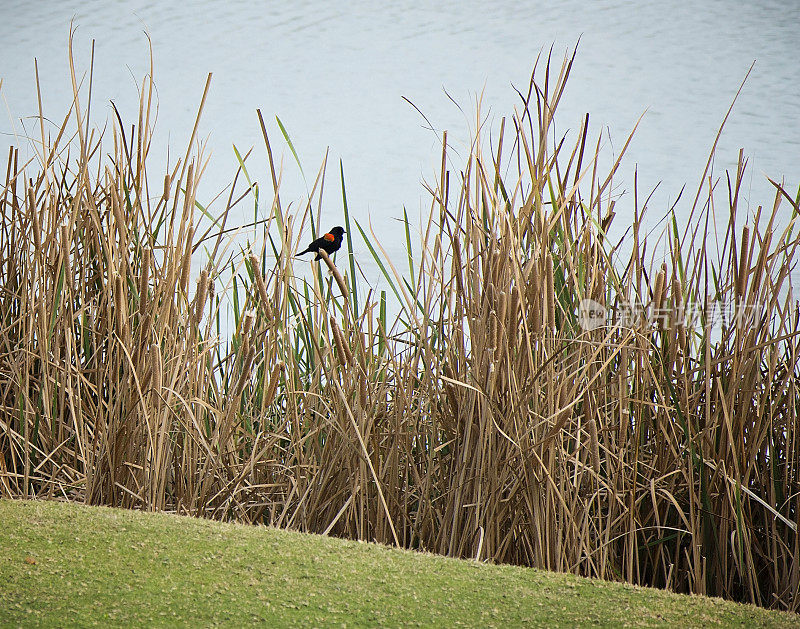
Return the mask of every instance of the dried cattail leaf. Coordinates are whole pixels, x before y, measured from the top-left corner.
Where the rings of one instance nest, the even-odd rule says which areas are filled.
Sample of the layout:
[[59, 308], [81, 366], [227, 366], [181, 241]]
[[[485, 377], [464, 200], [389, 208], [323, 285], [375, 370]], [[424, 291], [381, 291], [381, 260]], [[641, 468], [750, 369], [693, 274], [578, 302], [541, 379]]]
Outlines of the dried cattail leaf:
[[[457, 397], [455, 393], [455, 386], [449, 382], [445, 381], [444, 385], [446, 396], [450, 405], [451, 410], [454, 415], [458, 413], [458, 404]], [[443, 367], [444, 375], [450, 380], [455, 380], [454, 374], [448, 362], [444, 362]]]
[[596, 421], [593, 417], [587, 423], [587, 431], [589, 435], [590, 444], [592, 459], [592, 465], [595, 473], [599, 475], [601, 470], [600, 453], [599, 444]]
[[368, 402], [368, 395], [367, 378], [363, 377], [358, 378], [359, 386], [359, 401], [361, 409], [366, 409]]
[[552, 255], [548, 251], [545, 262], [547, 277], [547, 327], [555, 332], [556, 325], [555, 312], [556, 314], [554, 280], [554, 268]]
[[773, 233], [770, 229], [765, 235], [760, 244], [760, 251], [755, 270], [750, 281], [750, 297], [748, 301], [752, 302], [756, 299], [761, 287], [762, 278], [767, 270], [770, 248]]
[[112, 213], [115, 219], [117, 231], [119, 235], [121, 244], [124, 248], [127, 238], [127, 222], [123, 214], [121, 203], [119, 197], [114, 194], [111, 198]]
[[182, 259], [180, 280], [179, 285], [180, 290], [183, 295], [188, 295], [188, 285], [191, 268], [191, 246], [194, 230], [193, 226], [188, 226], [186, 241], [187, 245]]
[[49, 321], [45, 311], [45, 301], [40, 299], [36, 304], [38, 324], [40, 332], [43, 338], [48, 337], [47, 332], [49, 324]]
[[42, 249], [41, 234], [41, 225], [40, 225], [38, 208], [36, 206], [36, 199], [34, 190], [32, 186], [32, 182], [30, 182], [28, 190], [28, 211], [32, 216], [32, 227], [35, 252], [39, 253]]
[[147, 312], [144, 316], [141, 323], [139, 331], [139, 341], [142, 345], [147, 342], [149, 338], [151, 330], [153, 319], [151, 313]]
[[64, 285], [68, 288], [71, 286], [71, 282], [72, 274], [70, 257], [71, 251], [71, 241], [69, 225], [63, 223], [60, 227], [60, 243], [65, 279]]
[[117, 321], [116, 321], [118, 333], [122, 336], [127, 331], [128, 325], [127, 303], [125, 298], [124, 281], [120, 274], [114, 273], [114, 307]]

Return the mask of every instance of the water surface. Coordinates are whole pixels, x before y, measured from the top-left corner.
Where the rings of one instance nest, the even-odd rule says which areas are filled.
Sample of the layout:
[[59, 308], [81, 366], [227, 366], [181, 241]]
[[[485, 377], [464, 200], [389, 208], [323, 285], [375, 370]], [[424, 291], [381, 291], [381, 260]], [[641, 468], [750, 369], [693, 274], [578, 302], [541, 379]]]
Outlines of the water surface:
[[[214, 76], [200, 131], [213, 155], [200, 194], [207, 201], [230, 180], [236, 166], [232, 144], [244, 151], [255, 145], [251, 169], [256, 179], [267, 183], [266, 159], [255, 110], [261, 108], [276, 146], [281, 144], [275, 115], [286, 125], [311, 182], [328, 146], [330, 166], [322, 223], [327, 227], [341, 222], [337, 161], [343, 160], [350, 210], [359, 221], [370, 223], [394, 256], [403, 256], [396, 221], [405, 206], [413, 217], [424, 213], [430, 203], [420, 181], [432, 180], [438, 167], [440, 134], [446, 128], [454, 148], [464, 155], [478, 98], [491, 122], [511, 114], [520, 101], [511, 86], [526, 87], [536, 56], [552, 47], [558, 59], [580, 39], [575, 67], [557, 119], [559, 131], [575, 130], [588, 111], [595, 134], [605, 129], [604, 146], [610, 156], [618, 151], [638, 118], [645, 113], [615, 187], [621, 224], [630, 224], [634, 168], [644, 190], [662, 182], [651, 204], [651, 218], [663, 215], [685, 183], [694, 192], [721, 120], [752, 63], [756, 62], [721, 139], [714, 168], [717, 175], [735, 164], [741, 146], [750, 160], [746, 188], [748, 204], [771, 204], [773, 194], [764, 176], [784, 178], [796, 189], [800, 174], [800, 4], [792, 0], [751, 3], [717, 0], [702, 3], [629, 1], [501, 2], [376, 3], [280, 2], [122, 2], [4, 2], [0, 72], [5, 113], [0, 117], [0, 149], [4, 153], [13, 136], [35, 131], [36, 97], [32, 69], [37, 58], [46, 114], [59, 121], [72, 98], [66, 54], [70, 20], [76, 26], [75, 54], [80, 70], [88, 68], [91, 39], [96, 40], [93, 112], [100, 124], [110, 116], [112, 99], [130, 124], [136, 121], [137, 87], [148, 67], [147, 30], [153, 45], [159, 106], [157, 154], [171, 144], [174, 155], [184, 150], [208, 71]], [[306, 189], [286, 145], [283, 200], [300, 200]], [[404, 98], [411, 100], [435, 127], [434, 133]], [[693, 192], [677, 206], [686, 213]]]

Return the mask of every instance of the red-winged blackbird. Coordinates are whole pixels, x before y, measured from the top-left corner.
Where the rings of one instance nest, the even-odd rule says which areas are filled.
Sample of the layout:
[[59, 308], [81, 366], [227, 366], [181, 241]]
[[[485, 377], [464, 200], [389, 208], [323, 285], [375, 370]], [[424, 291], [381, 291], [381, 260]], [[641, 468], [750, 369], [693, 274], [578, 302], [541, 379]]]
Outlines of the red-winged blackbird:
[[297, 254], [298, 256], [309, 252], [313, 252], [317, 254], [314, 260], [318, 260], [322, 257], [318, 253], [321, 248], [331, 255], [341, 247], [343, 235], [346, 231], [340, 226], [336, 226], [327, 233], [315, 240], [303, 251]]

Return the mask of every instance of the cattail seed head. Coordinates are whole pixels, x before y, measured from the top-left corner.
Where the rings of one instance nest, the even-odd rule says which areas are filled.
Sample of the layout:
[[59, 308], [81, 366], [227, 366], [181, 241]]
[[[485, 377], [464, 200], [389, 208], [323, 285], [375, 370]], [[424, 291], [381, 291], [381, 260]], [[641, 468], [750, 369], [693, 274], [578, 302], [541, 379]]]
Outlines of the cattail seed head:
[[202, 318], [208, 291], [209, 279], [209, 274], [207, 269], [203, 269], [200, 274], [197, 285], [197, 289], [195, 297], [194, 320], [198, 325]]
[[285, 364], [283, 361], [279, 361], [272, 369], [265, 397], [265, 404], [268, 405], [274, 401], [280, 376], [285, 369]]
[[517, 325], [518, 314], [520, 301], [520, 292], [519, 287], [515, 285], [511, 290], [508, 309], [508, 329], [513, 331]]
[[192, 226], [190, 225], [187, 231], [186, 243], [186, 249], [182, 260], [179, 287], [181, 292], [185, 295], [187, 294], [191, 267], [191, 246], [194, 230]]
[[121, 275], [115, 272], [114, 277], [114, 305], [117, 322], [117, 327], [120, 334], [127, 326], [127, 308], [124, 289], [124, 281]]
[[255, 255], [250, 255], [250, 261], [263, 311], [265, 315], [268, 319], [273, 319], [273, 314], [270, 305], [266, 285], [260, 271], [258, 260]]
[[488, 339], [489, 343], [488, 350], [494, 351], [498, 346], [498, 340], [499, 332], [498, 319], [496, 311], [492, 310], [489, 315], [489, 328]]
[[508, 310], [508, 303], [509, 299], [508, 294], [504, 291], [499, 293], [497, 301], [498, 307], [498, 318], [500, 322], [505, 322]]
[[150, 349], [150, 361], [152, 373], [151, 382], [153, 391], [159, 396], [163, 385], [163, 363], [160, 349], [158, 344], [151, 344]]
[[655, 324], [662, 324], [662, 304], [664, 293], [665, 282], [667, 267], [665, 262], [661, 268], [656, 278], [653, 295], [652, 310], [652, 314]]
[[736, 294], [737, 300], [743, 301], [745, 295], [749, 273], [749, 246], [750, 230], [748, 224], [743, 227], [738, 274], [738, 278], [736, 290]]
[[242, 329], [241, 333], [245, 340], [244, 342], [247, 343], [249, 342], [249, 335], [253, 327], [254, 322], [255, 318], [253, 312], [248, 310], [249, 311], [245, 312], [242, 320]]
[[349, 348], [345, 342], [344, 335], [333, 316], [331, 316], [330, 319], [332, 334], [337, 353], [343, 364], [353, 365], [353, 356]]
[[164, 178], [164, 182], [162, 195], [162, 199], [164, 202], [168, 201], [170, 197], [171, 181], [170, 175], [166, 174]]
[[255, 349], [251, 344], [249, 335], [245, 339], [240, 351], [242, 359], [240, 375], [235, 390], [234, 399], [238, 399], [241, 395], [249, 377], [252, 364], [255, 354]]
[[149, 277], [152, 260], [152, 251], [150, 247], [144, 247], [142, 251], [140, 279], [139, 286], [139, 311], [143, 314], [147, 308], [149, 296]]
[[539, 278], [538, 265], [538, 260], [532, 257], [525, 266], [530, 266], [527, 276], [526, 287], [526, 300], [530, 315], [530, 319], [529, 324], [533, 333], [536, 334], [541, 331], [542, 308], [541, 289]]

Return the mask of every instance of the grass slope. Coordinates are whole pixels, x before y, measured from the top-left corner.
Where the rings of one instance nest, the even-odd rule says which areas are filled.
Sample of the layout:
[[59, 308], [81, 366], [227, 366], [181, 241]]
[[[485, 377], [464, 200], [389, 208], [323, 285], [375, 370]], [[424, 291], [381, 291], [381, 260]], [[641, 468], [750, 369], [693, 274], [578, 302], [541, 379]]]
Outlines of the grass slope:
[[191, 518], [62, 503], [0, 500], [0, 626], [85, 626], [89, 625], [192, 626], [266, 624], [276, 626], [368, 625], [399, 626], [655, 626], [798, 626], [798, 617], [710, 598], [677, 595], [655, 590], [509, 566], [494, 566], [268, 528], [214, 522]]

